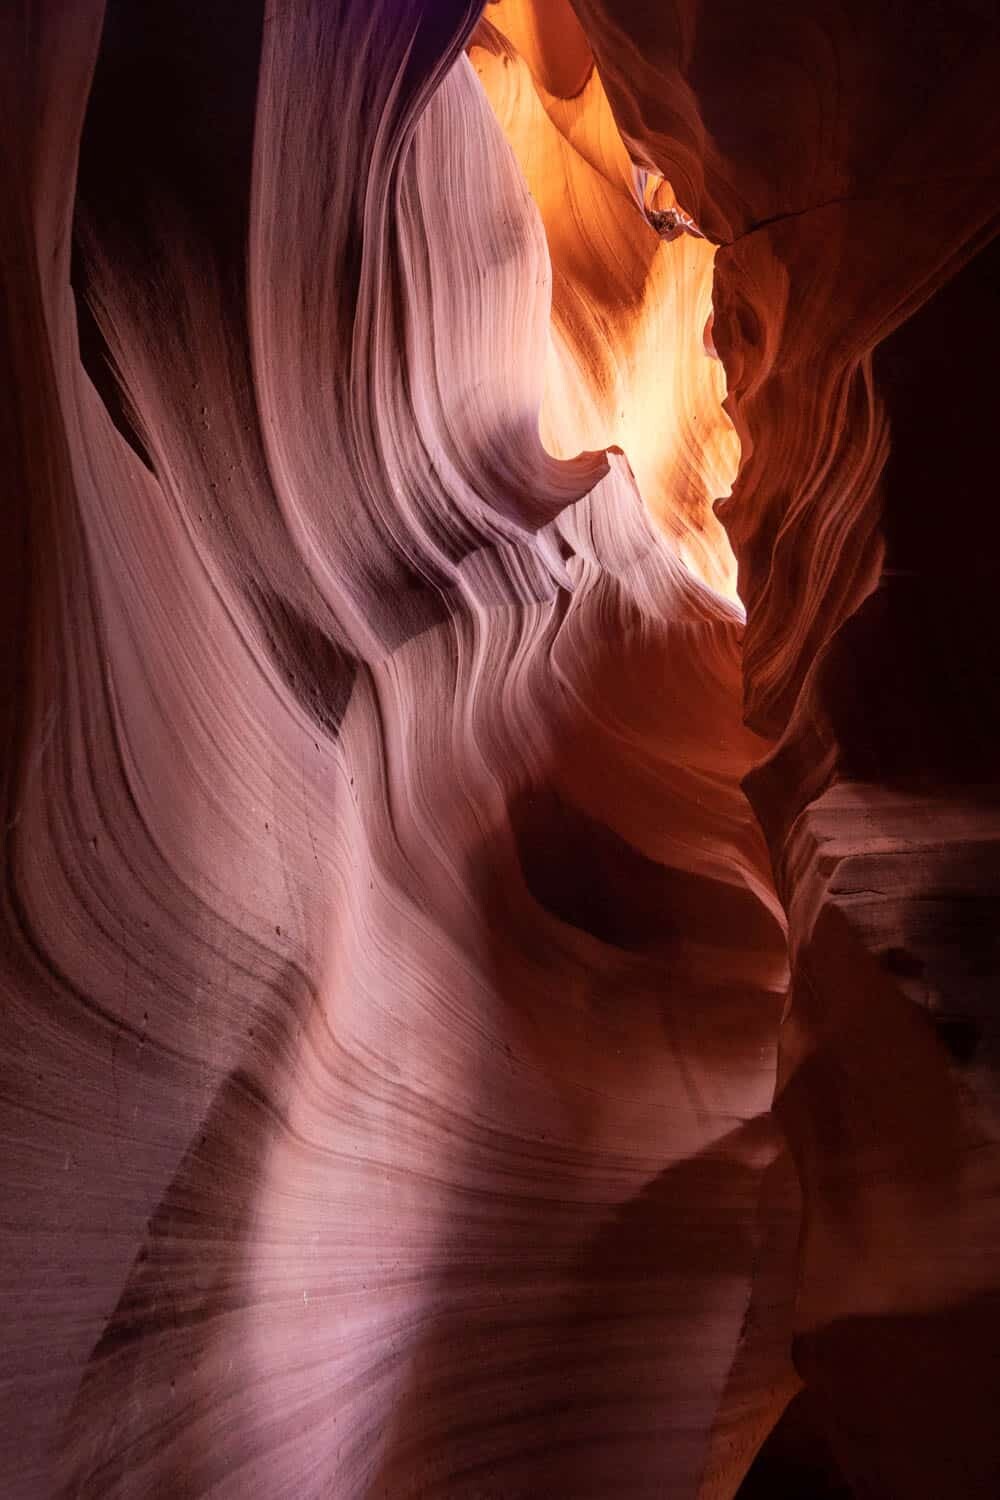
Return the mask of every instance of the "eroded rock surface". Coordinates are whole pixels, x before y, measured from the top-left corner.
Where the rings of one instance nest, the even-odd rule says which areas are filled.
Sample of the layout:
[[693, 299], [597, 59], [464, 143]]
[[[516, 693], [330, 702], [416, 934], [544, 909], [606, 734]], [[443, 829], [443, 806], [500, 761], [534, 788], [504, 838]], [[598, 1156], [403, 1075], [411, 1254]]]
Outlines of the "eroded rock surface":
[[994, 1494], [997, 1296], [995, 540], [989, 371], [996, 341], [997, 25], [991, 6], [679, 7], [593, 0], [282, 0], [282, 4], [18, 0], [0, 16], [2, 449], [9, 515], [1, 598], [3, 747], [0, 1480], [14, 1500], [42, 1497], [731, 1497], [804, 1380], [754, 1475], [820, 1472], [876, 1497]]
[[792, 17], [785, 6], [646, 7], [577, 0], [613, 109], [633, 152], [670, 179], [681, 202], [716, 243], [713, 337], [723, 360], [743, 462], [732, 496], [717, 506], [735, 550], [748, 621], [743, 665], [747, 721], [777, 745], [745, 783], [766, 834], [788, 923], [793, 982], [782, 1034], [776, 1102], [805, 1190], [795, 1362], [818, 1398], [841, 1461], [863, 1495], [992, 1494], [1000, 1483], [1000, 1454], [986, 1390], [996, 1389], [997, 1192], [996, 952], [998, 882], [994, 585], [999, 539], [990, 478], [993, 352], [998, 334], [996, 233], [1000, 203], [1000, 134], [994, 102], [1000, 66], [996, 8], [983, 5], [808, 5]]

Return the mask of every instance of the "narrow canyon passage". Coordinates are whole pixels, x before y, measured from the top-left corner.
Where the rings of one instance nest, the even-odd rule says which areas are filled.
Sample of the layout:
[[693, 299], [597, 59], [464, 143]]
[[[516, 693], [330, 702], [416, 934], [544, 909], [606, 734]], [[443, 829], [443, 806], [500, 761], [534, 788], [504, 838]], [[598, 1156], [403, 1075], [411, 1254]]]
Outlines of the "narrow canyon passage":
[[[14, 1500], [240, 1497], [353, 1500], [990, 1496], [999, 1493], [996, 1030], [997, 800], [990, 382], [997, 318], [998, 26], [989, 6], [812, 5], [802, 13], [590, 0], [154, 0], [17, 0], [0, 18], [3, 457], [11, 505], [2, 599], [5, 836], [0, 1063], [0, 1491]], [[954, 558], [940, 557], [941, 505], [967, 518]]]

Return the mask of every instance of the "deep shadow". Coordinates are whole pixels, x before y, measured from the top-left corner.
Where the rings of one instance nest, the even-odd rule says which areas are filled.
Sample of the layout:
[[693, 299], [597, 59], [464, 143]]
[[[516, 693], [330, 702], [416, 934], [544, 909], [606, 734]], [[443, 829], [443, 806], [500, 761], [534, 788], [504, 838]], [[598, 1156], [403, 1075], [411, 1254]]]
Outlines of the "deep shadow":
[[[196, 0], [107, 0], [104, 27], [81, 140], [76, 211], [111, 245], [119, 271], [144, 276], [161, 261], [161, 239], [166, 222], [182, 222], [213, 257], [229, 302], [229, 319], [244, 320], [245, 268], [256, 96], [264, 10], [263, 0], [214, 0], [209, 6]], [[120, 391], [90, 305], [86, 258], [75, 238], [72, 279], [76, 291], [81, 358], [119, 431], [148, 465], [150, 460]]]
[[336, 737], [349, 702], [357, 672], [357, 662], [335, 644], [328, 634], [293, 605], [274, 591], [248, 580], [247, 595], [256, 607], [268, 653], [281, 675], [287, 690], [326, 735]]
[[949, 1493], [964, 1500], [993, 1500], [1000, 1492], [1000, 1454], [996, 1440], [997, 1393], [1000, 1388], [1000, 1296], [994, 1292], [957, 1307], [918, 1315], [845, 1319], [795, 1341], [796, 1364], [815, 1394], [816, 1408], [826, 1420], [833, 1447], [862, 1500], [941, 1500], [940, 1475], [949, 1474]]
[[1000, 237], [975, 257], [874, 352], [875, 381], [890, 416], [891, 451], [883, 476], [886, 571], [879, 587], [839, 631], [821, 669], [817, 691], [831, 717], [845, 777], [888, 783], [917, 783], [931, 793], [951, 785], [996, 783], [996, 745], [1000, 732], [1000, 695], [995, 690], [1000, 631], [996, 599], [1000, 573], [1000, 516], [991, 479], [995, 466], [996, 429], [994, 368], [1000, 341]]
[[[723, 946], [738, 945], [759, 905], [742, 889], [649, 859], [607, 825], [566, 800], [552, 784], [531, 788], [513, 800], [510, 813], [522, 873], [533, 898], [556, 918], [610, 946], [634, 952], [662, 952], [680, 939]], [[760, 937], [766, 941], [768, 919], [761, 910]]]
[[791, 1401], [777, 1424], [760, 1449], [734, 1500], [854, 1500], [855, 1493], [846, 1480], [831, 1446], [814, 1395], [804, 1389]]

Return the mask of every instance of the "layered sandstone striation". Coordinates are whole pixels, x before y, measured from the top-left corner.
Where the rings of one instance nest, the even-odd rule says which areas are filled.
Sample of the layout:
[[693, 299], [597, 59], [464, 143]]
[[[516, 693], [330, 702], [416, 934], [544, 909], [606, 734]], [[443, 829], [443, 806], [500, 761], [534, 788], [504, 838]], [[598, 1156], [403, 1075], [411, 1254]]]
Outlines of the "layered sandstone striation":
[[[654, 524], [621, 452], [553, 456], [538, 434], [550, 355], [550, 259], [541, 219], [470, 62], [475, 7], [297, 3], [206, 15], [203, 8], [51, 5], [8, 22], [10, 406], [3, 433], [15, 507], [11, 591], [6, 595], [4, 1493], [16, 1496], [695, 1494], [710, 1465], [731, 1490], [794, 1379], [788, 1356], [795, 1190], [770, 1111], [786, 972], [782, 922], [765, 845], [739, 784], [765, 744], [740, 721], [739, 610], [693, 575]], [[704, 491], [677, 508], [689, 535], [711, 522]], [[550, 422], [550, 447], [565, 452], [572, 427]]]
[[796, 1367], [817, 1393], [841, 1461], [863, 1495], [994, 1494], [1000, 1469], [989, 1391], [996, 1388], [998, 1221], [996, 946], [998, 885], [994, 587], [999, 541], [990, 484], [992, 353], [999, 332], [996, 240], [1000, 202], [1000, 133], [994, 104], [1000, 55], [995, 8], [983, 5], [810, 5], [792, 17], [784, 6], [643, 7], [577, 0], [612, 106], [632, 153], [662, 173], [716, 244], [714, 337], [728, 374], [728, 407], [742, 444], [742, 467], [732, 495], [717, 506], [733, 544], [748, 618], [743, 668], [747, 721], [776, 746], [745, 784], [767, 835], [788, 926], [794, 980], [782, 1029], [776, 1108], [794, 1152], [806, 1202], [796, 1318]]
[[994, 1494], [998, 1258], [995, 952], [997, 884], [990, 368], [997, 329], [997, 21], [988, 5], [658, 6], [600, 0], [282, 0], [282, 4], [17, 0], [0, 16], [2, 370], [0, 440], [10, 508], [0, 608], [4, 860], [0, 1128], [0, 1480], [11, 1497], [692, 1497], [731, 1500], [791, 1398], [861, 1495]]

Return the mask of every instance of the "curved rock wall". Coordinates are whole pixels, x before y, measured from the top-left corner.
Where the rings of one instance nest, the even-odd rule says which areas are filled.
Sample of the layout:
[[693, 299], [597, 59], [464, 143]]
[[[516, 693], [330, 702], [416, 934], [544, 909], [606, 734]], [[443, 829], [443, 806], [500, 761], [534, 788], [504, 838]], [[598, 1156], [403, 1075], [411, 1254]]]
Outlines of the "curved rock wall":
[[998, 324], [996, 234], [1000, 201], [1000, 134], [994, 102], [1000, 63], [996, 10], [990, 6], [812, 4], [793, 17], [784, 6], [647, 7], [575, 0], [630, 149], [672, 180], [680, 200], [717, 243], [714, 328], [744, 459], [732, 496], [717, 507], [733, 543], [748, 620], [743, 668], [747, 722], [778, 743], [745, 784], [768, 838], [779, 892], [788, 914], [793, 983], [782, 1030], [776, 1108], [794, 1152], [806, 1202], [796, 1317], [796, 1366], [816, 1393], [841, 1460], [863, 1495], [993, 1494], [1000, 1480], [991, 1393], [996, 1384], [998, 1237], [996, 942], [998, 884], [995, 671], [997, 632], [992, 585], [1000, 541], [991, 491], [992, 364]]
[[995, 804], [989, 370], [996, 318], [996, 21], [989, 6], [710, 7], [454, 0], [15, 1], [0, 17], [2, 449], [10, 515], [0, 605], [4, 874], [0, 1059], [0, 1478], [9, 1496], [653, 1497], [729, 1500], [801, 1381], [845, 1473], [863, 1495], [991, 1494], [996, 1487]]
[[549, 338], [550, 269], [543, 226], [463, 48], [473, 8], [295, 2], [252, 17], [178, 5], [156, 17], [53, 3], [10, 22], [11, 113], [8, 364], [14, 401], [4, 433], [16, 523], [6, 626], [9, 719], [4, 928], [4, 1485], [10, 1496], [608, 1494], [625, 1468], [631, 1494], [694, 1493], [708, 1471], [730, 1492], [793, 1381], [781, 1308], [796, 1223], [794, 1193], [769, 1110], [787, 960], [766, 850], [739, 783], [764, 746], [739, 720], [739, 612], [692, 577], [646, 512], [621, 454], [551, 458], [537, 435]]

